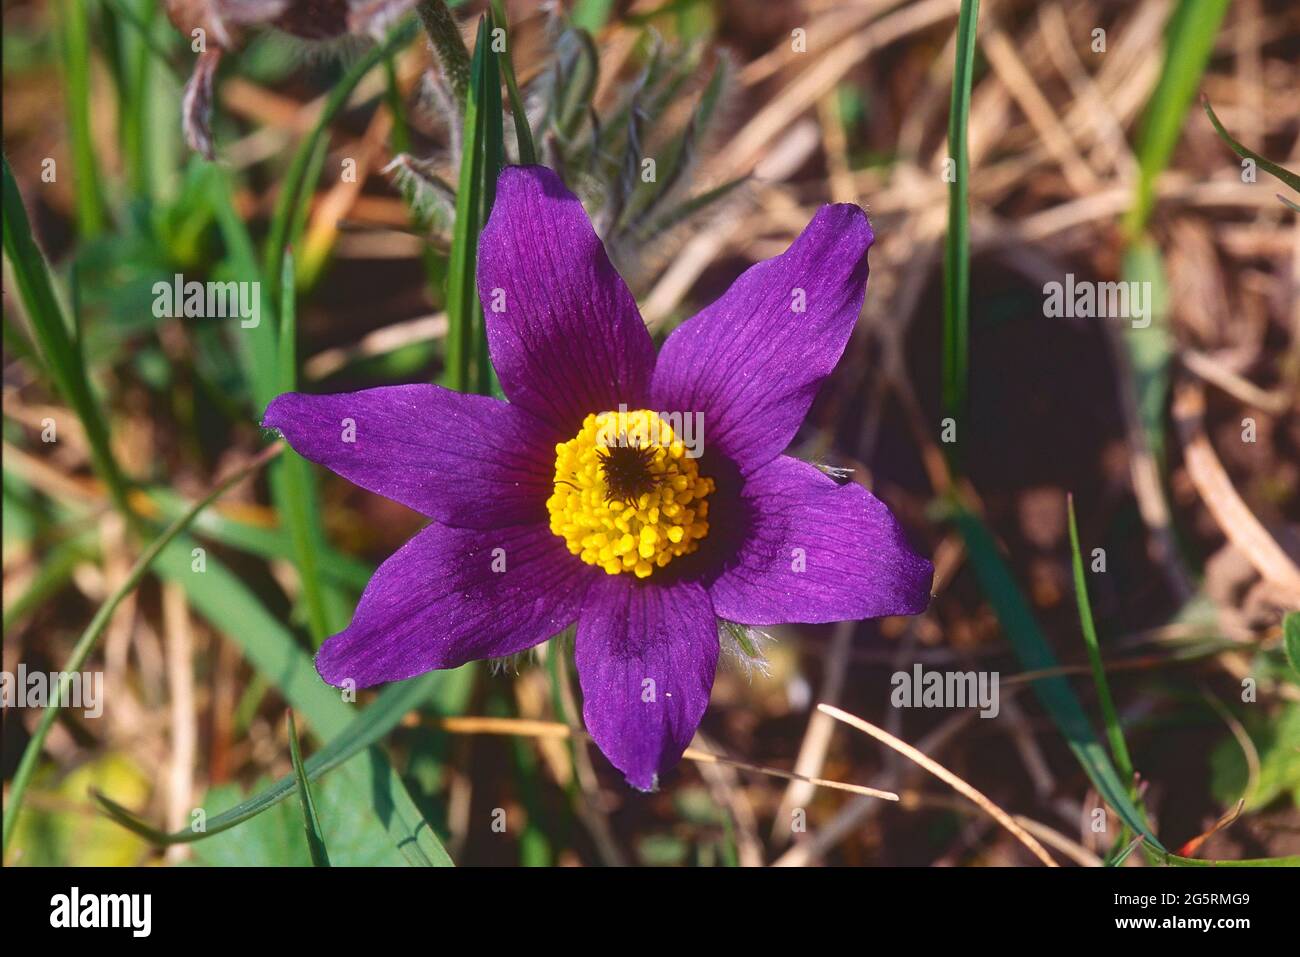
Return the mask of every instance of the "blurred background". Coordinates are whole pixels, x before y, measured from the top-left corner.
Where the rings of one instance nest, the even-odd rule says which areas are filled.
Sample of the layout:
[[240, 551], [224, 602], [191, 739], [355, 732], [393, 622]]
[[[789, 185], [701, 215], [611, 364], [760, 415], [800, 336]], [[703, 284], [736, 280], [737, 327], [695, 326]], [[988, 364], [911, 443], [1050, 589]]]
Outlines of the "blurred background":
[[[333, 863], [975, 866], [1036, 863], [1023, 840], [901, 753], [814, 710], [827, 701], [911, 743], [1008, 813], [1063, 865], [1159, 863], [1142, 827], [1183, 858], [1242, 859], [1300, 854], [1300, 677], [1284, 646], [1284, 615], [1300, 607], [1300, 239], [1294, 191], [1259, 158], [1300, 169], [1300, 8], [1286, 0], [986, 1], [979, 8], [964, 159], [948, 146], [955, 63], [963, 47], [957, 0], [587, 0], [505, 4], [459, 3], [449, 16], [465, 47], [453, 50], [441, 3], [268, 0], [9, 0], [4, 6], [5, 255], [3, 417], [4, 670], [102, 672], [103, 714], [4, 707], [5, 864], [309, 864], [312, 859], [297, 798], [218, 816], [293, 772], [285, 710], [297, 715], [322, 837]], [[657, 339], [719, 295], [749, 264], [779, 253], [826, 201], [862, 204], [877, 231], [866, 302], [856, 333], [792, 451], [848, 473], [888, 503], [936, 567], [934, 604], [918, 618], [772, 630], [722, 665], [696, 746], [730, 761], [685, 760], [652, 796], [633, 792], [579, 731], [576, 681], [563, 636], [517, 662], [472, 665], [341, 702], [310, 667], [312, 650], [346, 623], [372, 569], [422, 525], [420, 517], [291, 456], [262, 461], [261, 409], [283, 387], [330, 393], [396, 382], [455, 381], [446, 339], [482, 321], [457, 290], [484, 209], [484, 171], [531, 153], [560, 172], [585, 203]], [[1000, 710], [892, 707], [892, 676], [916, 667], [1000, 675]], [[159, 316], [155, 285], [185, 280], [259, 282], [260, 322]], [[1122, 281], [1148, 292], [1148, 316], [1053, 316], [1051, 286]], [[136, 582], [132, 565], [166, 527], [240, 469], [248, 473], [169, 541]], [[968, 348], [944, 314], [954, 252], [970, 265]], [[1095, 638], [1078, 604], [1066, 495], [1072, 493]], [[772, 770], [898, 792], [898, 803], [777, 776]], [[969, 193], [968, 240], [949, 216], [956, 179]], [[475, 50], [494, 24], [509, 27], [503, 50]], [[466, 388], [491, 378], [471, 357]]]

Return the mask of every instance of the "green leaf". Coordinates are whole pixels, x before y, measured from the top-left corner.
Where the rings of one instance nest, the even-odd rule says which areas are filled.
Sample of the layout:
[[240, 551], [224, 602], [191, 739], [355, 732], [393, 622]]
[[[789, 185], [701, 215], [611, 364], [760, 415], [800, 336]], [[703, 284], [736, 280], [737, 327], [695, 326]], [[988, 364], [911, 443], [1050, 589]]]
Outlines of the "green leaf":
[[[980, 520], [960, 505], [955, 505], [952, 517], [965, 540], [971, 561], [984, 593], [989, 599], [1024, 670], [1029, 671], [1053, 671], [1059, 667], [1059, 662], [1004, 561], [992, 536]], [[1083, 709], [1065, 677], [1057, 675], [1034, 680], [1033, 689], [1101, 797], [1135, 833], [1141, 833], [1152, 847], [1164, 850], [1139, 809], [1133, 804], [1108, 755], [1096, 737]]]
[[[337, 867], [402, 867], [409, 862], [388, 839], [383, 827], [347, 775], [335, 774], [317, 780], [311, 787], [320, 816], [322, 840], [329, 846], [331, 865]], [[194, 861], [200, 865], [223, 867], [308, 867], [312, 862], [299, 811], [292, 801], [282, 801], [243, 823], [239, 828], [226, 830], [191, 845]], [[210, 791], [204, 796], [203, 806], [209, 815], [239, 803], [244, 797], [237, 785], [227, 785]], [[264, 788], [268, 782], [264, 778], [254, 783], [254, 789]], [[122, 833], [115, 823], [105, 821]]]
[[[312, 864], [299, 814], [288, 801], [266, 809], [236, 831], [208, 832], [207, 838], [194, 844], [192, 854], [196, 864], [213, 867], [306, 867]], [[209, 817], [209, 823], [217, 818], [216, 810], [237, 805], [243, 797], [240, 787], [234, 783], [210, 789], [203, 797], [202, 809]], [[116, 824], [126, 824], [120, 815], [130, 815], [96, 791], [91, 794]], [[152, 838], [146, 825], [142, 828], [127, 824], [129, 830], [154, 844], [162, 843]], [[265, 779], [254, 781], [254, 788], [265, 787]]]
[[1290, 612], [1283, 618], [1283, 643], [1285, 656], [1290, 666], [1297, 676], [1300, 676], [1300, 612]]
[[304, 770], [299, 739], [292, 710], [287, 715], [289, 742], [297, 792], [299, 796], [303, 817], [305, 834], [313, 865], [320, 867], [331, 866], [326, 846], [322, 835], [310, 786]]
[[1259, 757], [1258, 777], [1254, 788], [1248, 792], [1250, 783], [1247, 763], [1240, 744], [1231, 734], [1217, 745], [1210, 757], [1211, 775], [1211, 789], [1217, 800], [1227, 806], [1244, 797], [1247, 811], [1256, 811], [1268, 806], [1285, 794], [1289, 794], [1294, 805], [1300, 808], [1300, 705], [1288, 702], [1276, 720], [1255, 716], [1253, 711], [1244, 716], [1243, 722]]
[[[1112, 757], [1117, 766], [1120, 779], [1127, 783], [1128, 795], [1139, 809], [1143, 807], [1138, 791], [1132, 762], [1110, 691], [1088, 596], [1083, 557], [1079, 539], [1073, 494], [1066, 496], [1074, 583], [1079, 617]], [[1108, 859], [1109, 866], [1119, 866], [1133, 847], [1131, 831], [1125, 826], [1117, 838], [1111, 855]]]
[[743, 176], [725, 182], [683, 202], [665, 213], [643, 228], [636, 230], [635, 235], [638, 240], [643, 242], [658, 233], [668, 231], [686, 222], [726, 196], [739, 186], [749, 181], [749, 176]]

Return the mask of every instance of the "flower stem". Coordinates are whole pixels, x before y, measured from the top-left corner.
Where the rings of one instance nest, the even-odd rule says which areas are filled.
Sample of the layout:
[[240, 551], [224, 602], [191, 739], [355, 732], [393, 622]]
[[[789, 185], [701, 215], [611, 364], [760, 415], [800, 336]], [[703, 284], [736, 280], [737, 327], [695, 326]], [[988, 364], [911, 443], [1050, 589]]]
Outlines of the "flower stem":
[[420, 0], [416, 8], [420, 19], [435, 51], [447, 82], [463, 111], [467, 100], [470, 80], [470, 54], [453, 16], [444, 0]]

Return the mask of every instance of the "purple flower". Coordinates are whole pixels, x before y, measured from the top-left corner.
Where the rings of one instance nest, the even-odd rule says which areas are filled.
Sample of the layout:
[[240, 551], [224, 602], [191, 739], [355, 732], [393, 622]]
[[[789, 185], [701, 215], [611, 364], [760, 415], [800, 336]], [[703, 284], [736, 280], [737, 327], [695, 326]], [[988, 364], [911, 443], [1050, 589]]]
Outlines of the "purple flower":
[[914, 552], [887, 507], [856, 483], [840, 486], [815, 467], [782, 454], [847, 344], [863, 300], [873, 233], [862, 210], [852, 205], [825, 206], [784, 254], [747, 270], [721, 299], [671, 333], [658, 356], [629, 291], [611, 264], [578, 199], [547, 168], [506, 168], [479, 248], [478, 279], [492, 361], [509, 402], [418, 384], [323, 396], [283, 394], [268, 407], [263, 426], [278, 429], [298, 452], [363, 487], [409, 506], [434, 521], [381, 565], [364, 592], [349, 628], [325, 642], [315, 662], [326, 682], [362, 687], [528, 649], [577, 622], [575, 651], [586, 726], [605, 755], [637, 789], [653, 789], [659, 774], [678, 763], [706, 710], [719, 653], [718, 618], [756, 627], [788, 622], [812, 623], [918, 613], [928, 605], [933, 566]]

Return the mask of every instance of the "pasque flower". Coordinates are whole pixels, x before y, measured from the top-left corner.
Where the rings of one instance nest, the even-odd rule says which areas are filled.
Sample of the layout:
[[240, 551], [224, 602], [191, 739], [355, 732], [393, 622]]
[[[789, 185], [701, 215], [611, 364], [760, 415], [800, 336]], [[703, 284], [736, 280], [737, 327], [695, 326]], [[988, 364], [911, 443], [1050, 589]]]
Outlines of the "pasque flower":
[[719, 300], [672, 332], [657, 355], [632, 296], [609, 260], [578, 199], [545, 167], [504, 169], [479, 249], [478, 277], [491, 357], [508, 402], [419, 383], [331, 395], [285, 394], [272, 401], [262, 424], [280, 431], [297, 451], [363, 487], [413, 508], [433, 521], [381, 565], [365, 590], [350, 626], [323, 644], [315, 663], [326, 682], [362, 687], [522, 651], [576, 623], [575, 653], [586, 726], [605, 755], [637, 789], [650, 789], [680, 759], [707, 707], [719, 654], [719, 619], [749, 625], [822, 622], [919, 613], [928, 603], [933, 566], [914, 552], [888, 508], [858, 484], [841, 485], [812, 465], [784, 455], [818, 390], [845, 348], [863, 302], [873, 231], [856, 205], [825, 205], [784, 254], [748, 269]]

